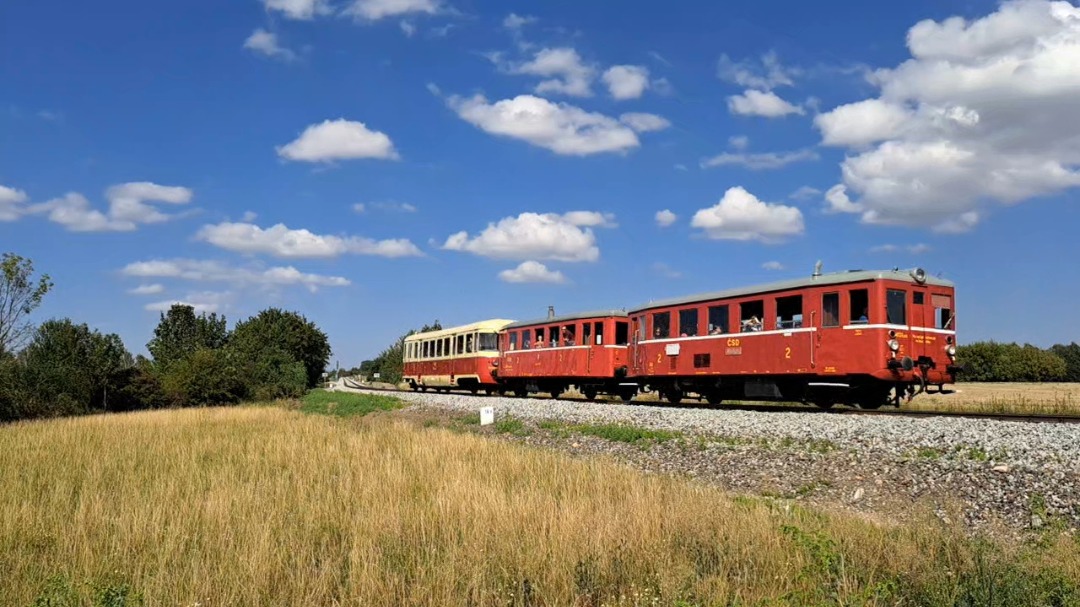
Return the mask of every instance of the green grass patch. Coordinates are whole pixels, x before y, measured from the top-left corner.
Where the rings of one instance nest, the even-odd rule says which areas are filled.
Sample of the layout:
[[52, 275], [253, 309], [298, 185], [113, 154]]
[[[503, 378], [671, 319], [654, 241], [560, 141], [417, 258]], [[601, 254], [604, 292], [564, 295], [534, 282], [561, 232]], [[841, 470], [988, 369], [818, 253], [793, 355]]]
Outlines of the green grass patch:
[[500, 433], [511, 434], [515, 436], [526, 436], [532, 433], [521, 420], [510, 416], [503, 416], [496, 420], [493, 425], [495, 432]]
[[331, 392], [324, 390], [311, 390], [302, 400], [301, 411], [308, 413], [348, 417], [363, 416], [376, 411], [388, 411], [404, 407], [406, 403], [394, 397], [374, 394], [364, 394], [340, 392]]
[[588, 424], [570, 426], [571, 429], [582, 434], [599, 437], [611, 441], [635, 444], [642, 444], [652, 442], [661, 443], [683, 437], [683, 433], [673, 431], [657, 430], [628, 425], [614, 424], [602, 424], [598, 425]]

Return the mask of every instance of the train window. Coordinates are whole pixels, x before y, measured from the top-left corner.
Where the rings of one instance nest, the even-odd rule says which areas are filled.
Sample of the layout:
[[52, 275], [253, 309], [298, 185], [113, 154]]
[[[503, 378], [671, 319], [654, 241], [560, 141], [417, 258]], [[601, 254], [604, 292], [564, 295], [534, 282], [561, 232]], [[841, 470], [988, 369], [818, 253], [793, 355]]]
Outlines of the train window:
[[458, 335], [456, 338], [456, 353], [464, 353], [464, 345], [465, 335]]
[[594, 329], [595, 339], [596, 345], [604, 345], [604, 324], [601, 320], [600, 322], [594, 322]]
[[779, 297], [776, 301], [776, 319], [777, 329], [784, 329], [799, 328], [803, 327], [802, 298], [801, 294], [796, 296]]
[[852, 324], [865, 324], [869, 322], [868, 309], [869, 301], [868, 290], [864, 289], [854, 289], [849, 292], [849, 319]]
[[710, 335], [726, 334], [729, 330], [729, 305], [721, 305], [719, 306], [712, 306], [708, 308], [708, 329]]
[[764, 300], [756, 300], [740, 304], [740, 332], [762, 331], [764, 327]]
[[840, 304], [839, 293], [827, 293], [823, 295], [822, 305], [823, 313], [822, 327], [835, 327], [839, 326], [840, 310]]
[[698, 309], [694, 308], [679, 311], [679, 331], [681, 337], [697, 336], [698, 332]]
[[592, 336], [592, 323], [588, 322], [584, 322], [582, 326], [583, 330], [582, 337], [582, 345], [592, 345], [591, 334]]
[[559, 345], [564, 346], [572, 346], [576, 345], [576, 325], [562, 325], [560, 332], [560, 340]]
[[637, 317], [637, 341], [642, 341], [646, 338], [645, 321], [645, 316], [644, 315]]
[[508, 348], [512, 351], [517, 349], [518, 334], [515, 330], [515, 332], [509, 332], [508, 335], [509, 342], [508, 343]]
[[480, 333], [478, 343], [480, 351], [490, 352], [491, 351], [498, 351], [498, 337], [496, 333]]
[[535, 329], [535, 337], [534, 344], [536, 348], [540, 348], [544, 347], [545, 343], [545, 329], [542, 327]]
[[924, 304], [924, 293], [920, 291], [914, 291], [913, 294], [913, 305], [920, 305]]
[[670, 334], [670, 312], [664, 312], [660, 313], [655, 313], [652, 315], [653, 337], [657, 339], [669, 338]]
[[931, 299], [931, 303], [935, 310], [935, 324], [936, 328], [945, 329], [952, 329], [953, 318], [951, 297], [947, 295], [932, 294]]
[[474, 338], [473, 334], [467, 334], [465, 337], [465, 343], [463, 353], [472, 353], [474, 350]]
[[531, 336], [532, 334], [530, 330], [527, 329], [521, 332], [521, 347], [525, 350], [530, 349], [531, 345]]
[[615, 326], [615, 341], [616, 345], [626, 345], [628, 342], [629, 324], [625, 321], [616, 321]]
[[886, 309], [887, 307], [887, 324], [893, 324], [902, 325], [906, 324], [906, 291], [889, 289], [887, 292]]

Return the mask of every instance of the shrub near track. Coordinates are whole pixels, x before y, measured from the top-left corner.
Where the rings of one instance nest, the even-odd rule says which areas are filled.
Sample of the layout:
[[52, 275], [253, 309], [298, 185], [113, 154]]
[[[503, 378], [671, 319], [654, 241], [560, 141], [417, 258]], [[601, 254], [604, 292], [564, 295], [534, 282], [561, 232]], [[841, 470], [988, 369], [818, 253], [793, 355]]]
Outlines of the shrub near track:
[[551, 452], [441, 429], [423, 429], [382, 414], [344, 423], [334, 417], [303, 414], [283, 408], [245, 407], [158, 411], [16, 424], [0, 428], [0, 605], [104, 603], [161, 605], [808, 605], [974, 604], [1076, 605], [1080, 562], [1076, 540], [1054, 535], [1030, 546], [1006, 547], [972, 542], [930, 518], [924, 526], [893, 528], [751, 498], [732, 499], [720, 491], [671, 478], [645, 475], [601, 459], [576, 460]]

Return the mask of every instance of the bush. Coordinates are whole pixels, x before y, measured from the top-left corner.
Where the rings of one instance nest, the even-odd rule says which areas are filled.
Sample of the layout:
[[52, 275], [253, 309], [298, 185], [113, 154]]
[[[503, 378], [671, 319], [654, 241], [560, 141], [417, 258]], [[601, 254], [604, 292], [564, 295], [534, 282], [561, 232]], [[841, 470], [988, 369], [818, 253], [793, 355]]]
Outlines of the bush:
[[1065, 360], [1057, 354], [1028, 344], [1021, 346], [1014, 343], [1007, 344], [990, 341], [975, 343], [958, 347], [957, 361], [965, 367], [960, 377], [962, 381], [985, 382], [1035, 382], [1064, 381], [1067, 376], [1067, 368]]
[[255, 400], [263, 401], [281, 398], [300, 398], [307, 390], [307, 372], [305, 366], [287, 353], [279, 349], [269, 349], [259, 353], [259, 359], [246, 364], [244, 374], [248, 392]]
[[222, 350], [204, 349], [174, 363], [169, 370], [162, 378], [162, 386], [169, 399], [184, 406], [205, 406], [237, 403], [246, 396], [246, 388], [236, 367], [230, 360], [226, 352]]

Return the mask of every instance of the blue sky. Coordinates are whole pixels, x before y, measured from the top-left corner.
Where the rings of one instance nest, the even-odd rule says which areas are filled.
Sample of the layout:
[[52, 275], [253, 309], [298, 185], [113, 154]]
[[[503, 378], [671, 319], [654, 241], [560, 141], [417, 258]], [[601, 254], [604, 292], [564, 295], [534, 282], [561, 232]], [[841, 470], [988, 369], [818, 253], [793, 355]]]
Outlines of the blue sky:
[[144, 352], [160, 310], [179, 300], [240, 320], [271, 304], [300, 311], [327, 331], [341, 366], [358, 365], [403, 332], [437, 318], [448, 326], [488, 317], [523, 319], [543, 315], [549, 304], [562, 311], [635, 306], [654, 299], [807, 275], [819, 258], [828, 270], [922, 266], [957, 282], [960, 340], [1018, 340], [1044, 345], [1080, 338], [1077, 316], [1080, 134], [1075, 101], [1080, 90], [1080, 9], [1068, 2], [746, 3], [507, 3], [442, 0], [199, 0], [170, 4], [115, 0], [91, 3], [42, 0], [0, 7], [0, 249], [30, 257], [57, 285], [35, 318], [66, 316], [121, 335], [132, 352]]

